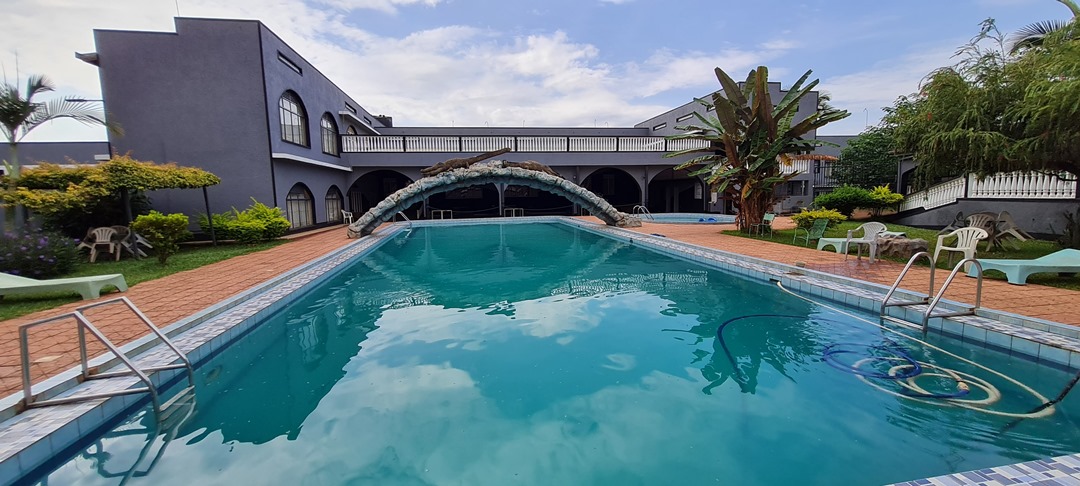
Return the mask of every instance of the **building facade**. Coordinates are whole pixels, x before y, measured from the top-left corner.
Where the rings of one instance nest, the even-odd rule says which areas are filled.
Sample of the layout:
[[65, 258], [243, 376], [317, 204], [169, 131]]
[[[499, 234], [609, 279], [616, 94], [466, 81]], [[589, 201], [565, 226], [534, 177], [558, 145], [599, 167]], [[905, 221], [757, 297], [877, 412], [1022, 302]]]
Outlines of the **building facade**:
[[[686, 159], [664, 157], [670, 151], [688, 147], [691, 141], [666, 141], [703, 106], [691, 102], [627, 128], [494, 128], [394, 127], [392, 117], [372, 114], [259, 21], [177, 18], [175, 33], [95, 30], [95, 52], [78, 56], [99, 68], [103, 98], [110, 120], [125, 128], [122, 136], [109, 134], [112, 153], [129, 153], [137, 159], [199, 167], [219, 175], [224, 182], [209, 189], [213, 212], [246, 207], [254, 200], [282, 208], [295, 228], [342, 221], [342, 210], [362, 213], [392, 192], [420, 178], [420, 169], [446, 160], [504, 148], [513, 150], [500, 158], [515, 161], [537, 161], [598, 194], [626, 213], [641, 205], [653, 212], [731, 212], [730, 204], [717, 198], [700, 178], [672, 169]], [[488, 185], [455, 190], [432, 198], [410, 209], [410, 217], [428, 217], [433, 210], [450, 210], [456, 217], [501, 215], [508, 208], [521, 208], [527, 214], [577, 214], [577, 209], [565, 199], [534, 189], [510, 185]], [[814, 193], [814, 161], [800, 161], [788, 170], [801, 173], [781, 191], [788, 196], [776, 210], [809, 205]], [[195, 191], [170, 190], [152, 193], [153, 206], [164, 212], [203, 213], [202, 195]], [[797, 118], [818, 109], [816, 92], [802, 99]], [[773, 97], [783, 96], [780, 83], [769, 83]]]

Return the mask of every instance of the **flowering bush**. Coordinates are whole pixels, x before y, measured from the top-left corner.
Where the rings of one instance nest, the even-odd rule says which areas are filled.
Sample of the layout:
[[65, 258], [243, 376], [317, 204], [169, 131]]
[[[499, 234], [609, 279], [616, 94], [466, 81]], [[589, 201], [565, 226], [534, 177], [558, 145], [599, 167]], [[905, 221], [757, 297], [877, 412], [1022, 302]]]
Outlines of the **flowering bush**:
[[70, 272], [78, 258], [77, 241], [57, 233], [35, 231], [31, 230], [19, 232], [6, 232], [0, 240], [0, 272], [38, 279], [52, 277]]

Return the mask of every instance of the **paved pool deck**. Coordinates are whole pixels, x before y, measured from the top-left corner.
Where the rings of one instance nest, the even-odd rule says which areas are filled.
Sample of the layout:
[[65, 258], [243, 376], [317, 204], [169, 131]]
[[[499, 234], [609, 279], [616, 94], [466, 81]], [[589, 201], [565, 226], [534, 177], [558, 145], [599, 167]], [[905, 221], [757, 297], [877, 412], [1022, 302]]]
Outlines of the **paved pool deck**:
[[[99, 301], [125, 295], [156, 324], [163, 328], [355, 241], [346, 238], [343, 225], [298, 236], [279, 246], [132, 286], [127, 292], [103, 295]], [[721, 230], [734, 229], [734, 225], [681, 225], [646, 223], [632, 230], [647, 234], [657, 234], [688, 243], [787, 264], [802, 262], [808, 268], [891, 286], [903, 264], [879, 260], [875, 264], [827, 251], [784, 245], [755, 239], [721, 234]], [[983, 307], [1080, 326], [1080, 292], [1034, 285], [1014, 286], [1001, 281], [986, 280], [984, 284]], [[31, 335], [31, 375], [35, 382], [77, 365], [79, 359], [76, 332], [72, 322], [39, 327]], [[22, 324], [66, 313], [92, 301], [82, 301], [0, 322], [0, 397], [21, 390], [21, 372], [17, 329]], [[145, 327], [120, 304], [91, 310], [88, 316], [118, 346], [148, 334]], [[947, 300], [974, 302], [975, 279], [959, 276], [946, 296]], [[924, 292], [928, 285], [929, 268], [916, 267], [905, 280], [903, 288]], [[776, 224], [778, 228], [791, 227], [791, 221], [780, 217]], [[94, 355], [103, 352], [102, 346], [89, 346]], [[939, 285], [948, 273], [938, 273]], [[597, 218], [580, 218], [601, 224]]]

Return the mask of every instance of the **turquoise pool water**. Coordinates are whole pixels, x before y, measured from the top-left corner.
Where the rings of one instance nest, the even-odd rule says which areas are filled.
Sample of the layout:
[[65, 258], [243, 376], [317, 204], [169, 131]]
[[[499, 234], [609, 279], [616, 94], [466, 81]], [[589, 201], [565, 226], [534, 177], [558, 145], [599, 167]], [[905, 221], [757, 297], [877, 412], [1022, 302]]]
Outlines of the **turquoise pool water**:
[[727, 224], [734, 223], [735, 219], [735, 215], [728, 215], [704, 213], [655, 213], [643, 218], [647, 221], [661, 223], [694, 224]]
[[[117, 484], [129, 475], [129, 484], [688, 484], [790, 485], [881, 484], [1080, 451], [1076, 397], [1069, 396], [1051, 417], [1019, 421], [974, 410], [905, 399], [870, 386], [842, 367], [888, 347], [893, 353], [864, 370], [886, 370], [902, 349], [916, 360], [987, 378], [1003, 395], [991, 411], [1027, 411], [1040, 403], [1019, 387], [953, 357], [778, 290], [775, 286], [734, 276], [558, 224], [489, 224], [472, 226], [419, 228], [392, 240], [333, 277], [199, 367], [196, 412], [175, 430], [156, 433], [145, 408], [99, 437], [93, 437], [70, 458], [59, 458], [41, 481], [50, 484]], [[1072, 374], [950, 339], [930, 336], [930, 343], [1005, 373], [1049, 397], [1057, 394]], [[956, 391], [951, 381], [928, 379], [918, 383], [934, 392]], [[829, 349], [853, 352], [832, 354], [832, 364], [823, 355]], [[889, 391], [897, 387], [877, 379]]]

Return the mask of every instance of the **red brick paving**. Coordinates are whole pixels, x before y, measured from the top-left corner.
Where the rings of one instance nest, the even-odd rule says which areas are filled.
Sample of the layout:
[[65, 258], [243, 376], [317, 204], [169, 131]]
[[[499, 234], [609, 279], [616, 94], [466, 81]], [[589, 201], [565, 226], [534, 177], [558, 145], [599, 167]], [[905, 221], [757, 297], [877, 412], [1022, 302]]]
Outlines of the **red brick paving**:
[[[305, 236], [273, 248], [138, 284], [122, 294], [115, 293], [102, 296], [101, 300], [125, 295], [160, 327], [164, 327], [295, 267], [324, 255], [349, 243], [342, 226], [331, 230]], [[659, 233], [676, 240], [783, 263], [805, 262], [808, 268], [891, 286], [902, 267], [900, 263], [882, 261], [872, 264], [834, 253], [721, 234], [722, 229], [732, 229], [732, 225], [678, 225], [646, 223], [633, 230], [646, 234]], [[1012, 286], [1000, 281], [984, 281], [983, 307], [1080, 326], [1080, 292], [1034, 285]], [[31, 334], [32, 377], [36, 381], [76, 365], [78, 361], [78, 348], [74, 322], [36, 327]], [[0, 322], [0, 397], [21, 389], [17, 328], [22, 324], [71, 311], [89, 301], [81, 301], [52, 309]], [[120, 304], [91, 310], [89, 316], [115, 344], [122, 345], [148, 333], [144, 326]], [[957, 278], [945, 298], [963, 302], [974, 302], [975, 279]], [[928, 285], [929, 269], [916, 266], [905, 280], [903, 288], [924, 292]], [[91, 344], [92, 355], [103, 351], [100, 345]], [[777, 224], [782, 228], [791, 221], [778, 217]], [[947, 274], [939, 274], [938, 285]]]

